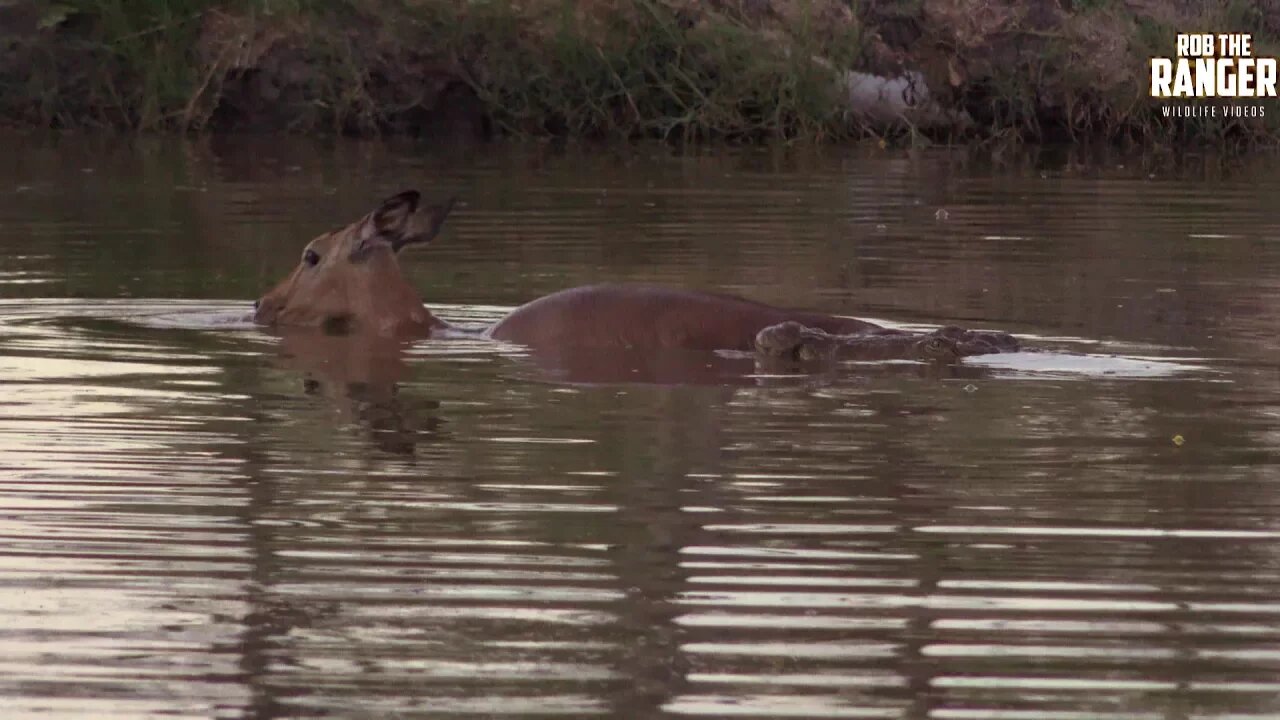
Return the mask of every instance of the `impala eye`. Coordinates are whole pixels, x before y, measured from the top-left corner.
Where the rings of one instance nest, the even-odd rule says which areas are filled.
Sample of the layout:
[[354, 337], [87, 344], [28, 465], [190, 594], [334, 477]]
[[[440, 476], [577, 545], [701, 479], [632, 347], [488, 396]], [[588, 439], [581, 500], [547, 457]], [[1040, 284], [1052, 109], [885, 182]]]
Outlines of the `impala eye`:
[[314, 266], [318, 264], [320, 260], [320, 255], [315, 251], [311, 249], [307, 249], [303, 255], [303, 262], [309, 266]]

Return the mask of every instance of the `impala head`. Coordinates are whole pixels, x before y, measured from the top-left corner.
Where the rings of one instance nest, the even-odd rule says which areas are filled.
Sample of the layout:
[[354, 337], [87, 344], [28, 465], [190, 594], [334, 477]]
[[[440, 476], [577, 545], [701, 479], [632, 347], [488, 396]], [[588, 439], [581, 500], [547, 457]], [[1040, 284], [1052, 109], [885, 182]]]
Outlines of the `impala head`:
[[319, 327], [332, 332], [372, 332], [386, 336], [427, 334], [432, 327], [444, 325], [425, 309], [419, 295], [404, 277], [396, 255], [404, 246], [431, 241], [438, 233], [453, 204], [453, 198], [442, 205], [419, 209], [420, 194], [412, 189], [389, 198], [365, 217], [343, 228], [316, 237], [303, 249], [298, 267], [255, 303], [254, 323], [266, 325]]

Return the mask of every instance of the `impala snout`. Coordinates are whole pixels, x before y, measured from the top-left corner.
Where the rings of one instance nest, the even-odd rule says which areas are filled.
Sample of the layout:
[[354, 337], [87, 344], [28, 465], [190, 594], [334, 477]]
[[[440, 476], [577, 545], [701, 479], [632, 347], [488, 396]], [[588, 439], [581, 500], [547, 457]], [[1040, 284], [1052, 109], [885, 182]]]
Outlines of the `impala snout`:
[[263, 325], [274, 325], [276, 321], [277, 307], [275, 303], [267, 297], [253, 301], [254, 312], [253, 315], [253, 323]]

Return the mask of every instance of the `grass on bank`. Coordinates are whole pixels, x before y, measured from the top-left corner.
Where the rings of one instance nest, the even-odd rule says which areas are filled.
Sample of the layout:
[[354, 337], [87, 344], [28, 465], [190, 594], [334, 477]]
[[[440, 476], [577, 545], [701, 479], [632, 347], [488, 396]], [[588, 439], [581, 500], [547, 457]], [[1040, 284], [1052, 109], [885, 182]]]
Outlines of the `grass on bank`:
[[[381, 103], [375, 85], [395, 82], [402, 68], [427, 62], [448, 67], [474, 90], [496, 128], [508, 134], [595, 137], [735, 138], [798, 137], [818, 139], [846, 137], [852, 130], [832, 69], [813, 61], [817, 56], [847, 67], [858, 43], [853, 25], [822, 43], [822, 34], [804, 13], [773, 36], [742, 13], [701, 11], [654, 0], [526, 3], [434, 0], [323, 2], [311, 0], [75, 0], [40, 7], [38, 37], [16, 40], [30, 60], [30, 79], [16, 93], [24, 98], [25, 109], [0, 108], [13, 121], [56, 126], [109, 126], [145, 130], [203, 130], [215, 117], [229, 78], [254, 71], [255, 54], [284, 48], [303, 59], [307, 71], [284, 81], [299, 84], [310, 105], [288, 124], [299, 131], [378, 132], [400, 108]], [[9, 86], [20, 84], [15, 77], [1, 78]]]
[[466, 77], [501, 129], [509, 133], [697, 139], [778, 137], [841, 138], [853, 130], [834, 72], [813, 58], [832, 59], [835, 66], [848, 66], [859, 47], [856, 25], [824, 38], [816, 29], [812, 15], [803, 14], [779, 36], [766, 33], [741, 15], [705, 12], [699, 18], [651, 0], [637, 0], [621, 12], [582, 13], [571, 3], [533, 21], [543, 29], [530, 31], [527, 17], [513, 17], [505, 3], [478, 3], [461, 19], [437, 16], [432, 20], [456, 56], [482, 58], [481, 62], [464, 63]]
[[413, 84], [421, 68], [439, 69], [469, 85], [491, 125], [506, 135], [611, 138], [838, 140], [866, 133], [847, 107], [838, 71], [862, 68], [888, 45], [906, 67], [967, 66], [974, 70], [960, 80], [941, 71], [929, 75], [930, 86], [976, 117], [975, 138], [1106, 138], [1161, 144], [1196, 140], [1274, 142], [1280, 131], [1280, 107], [1262, 120], [1166, 119], [1146, 94], [1147, 57], [1171, 54], [1174, 35], [1190, 25], [1253, 32], [1259, 55], [1275, 54], [1278, 26], [1253, 3], [1231, 0], [1177, 13], [1143, 15], [1116, 0], [1077, 2], [1048, 28], [1031, 24], [1036, 3], [986, 0], [908, 0], [867, 4], [850, 0], [524, 0], [82, 0], [0, 0], [0, 11], [29, 8], [31, 32], [0, 35], [0, 118], [10, 123], [62, 127], [114, 127], [146, 131], [224, 128], [226, 112], [251, 79], [281, 94], [280, 102], [263, 101], [274, 125], [293, 131], [369, 134], [403, 129], [430, 92]]

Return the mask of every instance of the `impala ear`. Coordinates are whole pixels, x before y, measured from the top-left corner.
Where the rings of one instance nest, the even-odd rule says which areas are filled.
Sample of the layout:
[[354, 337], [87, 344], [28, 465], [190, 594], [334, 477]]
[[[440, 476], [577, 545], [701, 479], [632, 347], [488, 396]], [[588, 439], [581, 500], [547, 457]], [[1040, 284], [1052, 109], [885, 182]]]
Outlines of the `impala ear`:
[[399, 251], [405, 245], [430, 242], [438, 235], [445, 221], [456, 201], [456, 197], [451, 197], [443, 204], [431, 206], [412, 217], [411, 221], [400, 235], [391, 239], [393, 250]]
[[398, 251], [405, 245], [430, 242], [438, 233], [457, 199], [451, 196], [444, 204], [432, 206], [418, 213], [420, 194], [414, 190], [409, 190], [387, 199], [370, 215], [365, 232], [366, 241], [376, 238], [390, 244], [393, 250]]
[[360, 233], [360, 241], [349, 257], [352, 262], [361, 262], [368, 258], [377, 247], [389, 245], [394, 252], [407, 245], [428, 242], [438, 234], [457, 197], [451, 197], [445, 204], [428, 207], [422, 212], [417, 212], [421, 196], [416, 190], [409, 190], [388, 198], [366, 218]]
[[406, 234], [410, 228], [412, 218], [417, 209], [421, 197], [419, 192], [415, 190], [407, 190], [387, 199], [371, 214], [371, 225], [376, 234], [391, 241], [394, 245], [396, 239]]

